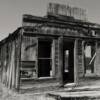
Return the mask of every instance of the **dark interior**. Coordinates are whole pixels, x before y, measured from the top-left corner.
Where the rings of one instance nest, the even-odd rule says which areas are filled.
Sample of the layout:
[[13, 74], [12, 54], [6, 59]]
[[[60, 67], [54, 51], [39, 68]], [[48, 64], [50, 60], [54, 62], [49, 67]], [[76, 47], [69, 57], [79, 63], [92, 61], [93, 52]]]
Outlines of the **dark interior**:
[[64, 72], [63, 79], [65, 83], [68, 82], [74, 82], [74, 42], [67, 42], [69, 41], [65, 42], [67, 41], [64, 42], [63, 51], [63, 58], [64, 56], [63, 61], [64, 65], [63, 63], [64, 67]]
[[50, 76], [51, 64], [50, 66], [51, 56], [51, 42], [49, 41], [39, 41], [38, 46], [38, 76], [41, 77], [46, 77]]

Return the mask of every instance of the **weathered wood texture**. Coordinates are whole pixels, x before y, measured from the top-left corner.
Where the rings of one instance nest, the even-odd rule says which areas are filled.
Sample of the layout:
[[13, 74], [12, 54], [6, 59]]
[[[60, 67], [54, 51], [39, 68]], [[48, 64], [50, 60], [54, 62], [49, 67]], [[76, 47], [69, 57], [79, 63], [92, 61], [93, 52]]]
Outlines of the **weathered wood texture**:
[[94, 63], [95, 70], [95, 74], [98, 76], [100, 76], [100, 42], [96, 42], [96, 57]]
[[0, 57], [1, 61], [1, 71], [2, 69], [1, 79], [2, 83], [3, 83], [9, 88], [13, 89], [17, 88], [17, 83], [16, 85], [17, 81], [17, 77], [19, 73], [17, 73], [17, 68], [19, 65], [19, 56], [16, 54], [19, 54], [20, 50], [19, 48], [19, 44], [18, 40], [19, 42], [17, 35], [15, 39], [14, 38], [6, 42], [1, 45], [1, 50], [0, 55], [1, 53], [1, 59]]
[[[99, 61], [100, 51], [100, 43], [98, 42], [100, 39], [99, 34], [100, 28], [96, 25], [92, 23], [82, 22], [72, 21], [68, 21], [52, 19], [44, 17], [45, 18], [25, 15], [23, 19], [22, 27], [21, 29], [23, 30], [23, 34], [27, 33], [27, 36], [22, 36], [22, 31], [19, 32], [20, 35], [16, 37], [17, 31], [4, 40], [2, 41], [0, 49], [1, 54], [1, 69], [2, 73], [1, 78], [2, 83], [3, 83], [10, 88], [14, 88], [19, 89], [20, 87], [22, 75], [22, 71], [24, 74], [27, 69], [28, 76], [31, 72], [32, 76], [32, 79], [35, 79], [40, 80], [38, 76], [39, 69], [38, 68], [38, 59], [39, 39], [42, 40], [50, 40], [51, 45], [50, 43], [51, 48], [50, 51], [51, 51], [49, 59], [50, 60], [52, 61], [50, 63], [52, 67], [52, 78], [58, 79], [60, 85], [63, 85], [63, 77], [64, 73], [63, 65], [64, 67], [63, 58], [63, 38], [66, 37], [70, 40], [73, 39], [75, 40], [74, 47], [74, 78], [76, 83], [80, 77], [81, 78], [82, 78], [84, 74], [84, 49], [84, 41], [87, 39], [91, 39], [89, 40], [96, 39], [94, 40], [98, 39], [97, 44], [96, 51], [97, 55], [95, 59], [94, 66], [95, 64], [95, 70], [98, 76], [100, 71], [99, 65], [100, 65]], [[31, 70], [32, 66], [34, 68]], [[95, 31], [94, 32], [94, 33], [91, 32]], [[30, 77], [29, 75], [28, 77], [28, 78]]]
[[15, 56], [16, 62], [16, 69], [15, 74], [16, 72], [16, 78], [15, 76], [16, 80], [15, 87], [17, 91], [19, 91], [20, 85], [20, 73], [21, 61], [20, 63], [21, 59], [21, 47], [22, 41], [21, 43], [22, 39], [22, 36], [20, 35], [16, 41], [16, 51], [17, 49], [16, 54], [16, 58]]
[[85, 46], [85, 42], [86, 41], [82, 40], [82, 68], [83, 72], [82, 75], [84, 78], [85, 72], [85, 60], [84, 62], [85, 57], [85, 53], [84, 48], [85, 50], [84, 46], [85, 48], [84, 44]]
[[84, 74], [84, 41], [77, 39], [76, 38], [74, 45], [74, 75], [75, 83], [78, 83], [79, 84], [80, 79], [84, 76], [85, 72]]
[[77, 83], [78, 83], [79, 80], [77, 79], [79, 78], [78, 73], [78, 39], [76, 39], [74, 43], [74, 82]]
[[86, 10], [81, 8], [75, 7], [73, 7], [69, 5], [60, 4], [56, 3], [49, 3], [47, 11], [48, 16], [49, 15], [57, 15], [55, 16], [59, 15], [58, 16], [62, 15], [63, 16], [67, 19], [67, 17], [72, 17], [73, 19], [74, 21], [74, 19], [85, 20], [85, 22], [87, 18], [86, 17]]
[[59, 40], [59, 61], [58, 72], [59, 70], [58, 78], [61, 86], [65, 85], [64, 84], [63, 79], [63, 37], [60, 37]]
[[12, 88], [13, 87], [15, 83], [14, 84], [15, 80], [15, 41], [11, 41], [3, 45], [1, 55], [2, 53], [2, 58], [3, 58], [1, 62], [1, 65], [3, 70], [2, 75], [2, 82], [10, 88]]
[[22, 39], [21, 56], [21, 64], [22, 68], [21, 66], [22, 71], [26, 71], [24, 70], [28, 71], [28, 70], [33, 74], [32, 77], [32, 78], [36, 78], [38, 76], [37, 71], [37, 42], [38, 44], [37, 38], [25, 36], [23, 36]]
[[77, 53], [78, 57], [78, 72], [79, 76], [78, 74], [79, 78], [83, 77], [84, 73], [83, 58], [83, 52], [82, 48], [83, 44], [82, 46], [82, 40], [78, 40], [78, 49], [77, 47], [78, 51]]
[[[56, 74], [55, 70], [56, 72], [55, 65], [59, 66], [57, 65], [58, 63], [58, 40], [56, 39], [51, 38], [53, 37], [45, 37], [41, 36], [43, 37], [38, 36], [36, 37], [24, 36], [22, 40], [22, 47], [21, 52], [22, 50], [21, 57], [21, 61], [24, 63], [22, 63], [23, 65], [26, 61], [27, 63], [28, 64], [29, 61], [31, 64], [32, 60], [33, 62], [37, 63], [38, 57], [38, 49], [37, 51], [38, 47], [38, 41], [41, 40], [45, 41], [46, 40], [51, 41], [51, 55], [50, 59], [52, 59], [51, 64], [52, 62], [52, 69], [54, 70], [52, 74], [55, 78], [55, 72]], [[38, 66], [37, 67], [35, 63], [35, 67], [34, 65], [35, 69], [39, 69], [37, 68]], [[29, 66], [29, 65], [26, 66], [30, 67]], [[40, 39], [37, 39], [38, 38]]]
[[31, 37], [23, 36], [22, 41], [22, 46], [21, 53], [22, 51], [21, 56], [21, 60], [24, 61], [36, 61], [36, 54], [37, 50], [36, 52], [37, 46], [37, 39], [33, 37]]
[[[21, 56], [21, 71], [26, 71], [28, 72], [33, 70], [34, 71], [31, 77], [27, 77], [27, 76], [23, 78], [23, 76], [21, 76], [21, 83], [20, 85], [28, 83], [28, 84], [32, 84], [36, 81], [39, 81], [41, 85], [42, 82], [43, 84], [46, 83], [48, 84], [49, 81], [44, 81], [50, 79], [50, 80], [55, 79], [52, 81], [56, 82], [58, 81], [58, 79], [57, 81], [59, 72], [58, 67], [58, 62], [59, 64], [58, 58], [59, 54], [58, 50], [59, 52], [58, 43], [58, 39], [53, 37], [48, 36], [44, 37], [46, 36], [35, 36], [35, 37], [27, 35], [28, 36], [23, 36], [22, 41]], [[39, 47], [38, 49], [39, 44], [37, 43], [41, 40], [42, 41], [46, 41], [44, 42], [48, 41], [51, 42], [51, 49], [50, 47], [51, 51], [50, 55], [51, 63], [50, 61], [51, 65], [51, 70], [52, 72], [50, 74], [50, 78], [43, 77], [41, 80], [41, 77], [38, 76], [39, 73], [38, 68], [38, 59], [39, 61], [38, 51]], [[48, 52], [46, 51], [41, 51], [44, 52]], [[48, 67], [47, 65], [46, 67]], [[36, 69], [34, 70], [32, 69]], [[33, 64], [34, 63], [36, 64]], [[23, 81], [24, 80], [26, 81]]]
[[[93, 23], [88, 22], [84, 22], [76, 20], [66, 21], [68, 20], [60, 20], [58, 19], [57, 21], [57, 18], [52, 19], [45, 17], [38, 17], [30, 15], [24, 15], [23, 18], [23, 24], [22, 22], [23, 27], [26, 27], [26, 30], [27, 28], [29, 32], [29, 28], [30, 26], [34, 28], [31, 28], [31, 30], [36, 31], [38, 30], [38, 32], [45, 27], [58, 28], [58, 27], [61, 28], [66, 29], [64, 30], [68, 29], [68, 30], [72, 29], [72, 31], [78, 31], [78, 35], [80, 36], [81, 31], [83, 35], [81, 36], [84, 36], [84, 34], [88, 36], [92, 36], [98, 38], [100, 30], [100, 26], [99, 28], [100, 25]], [[28, 25], [28, 28], [27, 27]]]
[[57, 39], [54, 39], [54, 44], [53, 48], [54, 52], [53, 50], [54, 53], [53, 58], [54, 56], [53, 60], [54, 58], [53, 62], [54, 60], [53, 65], [54, 63], [54, 69], [53, 67], [54, 71], [53, 73], [54, 77], [56, 77], [57, 79], [59, 72], [58, 68], [59, 64], [59, 50], [58, 46], [59, 48], [58, 44], [59, 46], [58, 41]]

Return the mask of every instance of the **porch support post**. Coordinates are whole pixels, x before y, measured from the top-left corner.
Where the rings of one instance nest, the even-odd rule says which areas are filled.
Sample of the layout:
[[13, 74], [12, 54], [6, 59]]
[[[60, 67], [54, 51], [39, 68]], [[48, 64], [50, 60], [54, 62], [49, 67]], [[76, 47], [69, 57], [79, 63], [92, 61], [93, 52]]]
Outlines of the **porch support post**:
[[84, 45], [85, 47], [85, 41], [83, 39], [82, 44], [82, 64], [83, 72], [83, 76], [85, 76], [85, 52], [84, 49], [85, 51]]
[[96, 76], [97, 74], [97, 61], [98, 49], [98, 41], [95, 41], [95, 48], [96, 56], [94, 62], [94, 72]]
[[65, 86], [64, 85], [63, 78], [63, 37], [62, 35], [59, 39], [59, 67], [58, 71], [59, 75], [58, 73], [59, 77], [58, 75], [59, 79], [59, 82], [61, 87]]
[[77, 85], [79, 83], [78, 80], [79, 80], [78, 77], [79, 79], [78, 74], [78, 39], [76, 39], [74, 45], [74, 81]]

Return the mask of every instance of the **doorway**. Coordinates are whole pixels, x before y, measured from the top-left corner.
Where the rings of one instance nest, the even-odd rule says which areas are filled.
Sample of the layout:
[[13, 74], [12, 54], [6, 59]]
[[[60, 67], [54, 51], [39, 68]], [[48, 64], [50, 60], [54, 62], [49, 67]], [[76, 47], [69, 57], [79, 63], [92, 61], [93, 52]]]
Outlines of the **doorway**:
[[72, 82], [70, 83], [74, 82], [74, 42], [72, 41], [64, 41], [63, 48], [63, 63], [64, 69], [64, 73], [63, 77], [64, 83], [68, 83]]

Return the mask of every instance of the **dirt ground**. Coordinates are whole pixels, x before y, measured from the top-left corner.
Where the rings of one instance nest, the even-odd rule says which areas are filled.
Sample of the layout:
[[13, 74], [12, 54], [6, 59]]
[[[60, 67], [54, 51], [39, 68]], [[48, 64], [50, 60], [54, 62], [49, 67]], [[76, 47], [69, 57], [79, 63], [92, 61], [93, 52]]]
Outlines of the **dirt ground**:
[[32, 98], [35, 96], [33, 95], [30, 96], [30, 95], [19, 94], [15, 92], [9, 91], [5, 86], [0, 83], [0, 100], [37, 100]]
[[56, 96], [49, 96], [46, 92], [42, 93], [34, 93], [36, 94], [32, 93], [33, 92], [23, 94], [14, 92], [8, 89], [3, 85], [2, 84], [1, 82], [0, 85], [0, 100], [62, 100], [60, 99], [56, 98], [60, 96], [56, 95], [58, 96], [54, 95]]
[[[89, 77], [91, 78], [86, 78], [82, 80], [81, 84], [77, 87], [71, 85], [71, 86], [69, 85], [65, 85], [65, 88], [62, 88], [58, 90], [54, 91], [50, 91], [39, 93], [35, 93], [37, 94], [32, 93], [32, 91], [29, 93], [23, 93], [25, 94], [17, 93], [7, 89], [5, 86], [0, 83], [0, 100], [100, 100], [100, 79], [99, 77], [93, 78]], [[52, 95], [50, 96], [46, 95], [48, 94]]]

